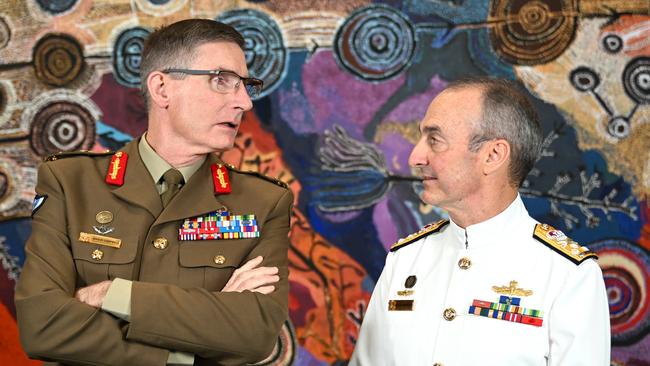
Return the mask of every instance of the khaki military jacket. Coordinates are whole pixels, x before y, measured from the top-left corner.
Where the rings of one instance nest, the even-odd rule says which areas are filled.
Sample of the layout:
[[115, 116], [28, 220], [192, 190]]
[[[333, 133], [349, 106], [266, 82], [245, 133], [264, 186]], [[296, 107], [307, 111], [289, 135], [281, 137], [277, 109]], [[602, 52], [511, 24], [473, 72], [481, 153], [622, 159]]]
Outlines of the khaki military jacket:
[[[237, 365], [261, 360], [270, 354], [288, 311], [288, 235], [292, 195], [286, 186], [249, 174], [229, 169], [232, 193], [216, 195], [210, 166], [219, 160], [211, 154], [164, 210], [152, 179], [140, 158], [136, 141], [132, 141], [121, 150], [129, 155], [123, 186], [106, 184], [105, 179], [112, 155], [80, 155], [43, 163], [38, 171], [37, 195], [48, 196], [33, 215], [32, 233], [26, 245], [26, 260], [16, 291], [17, 316], [22, 345], [31, 357], [63, 364], [100, 365], [165, 365], [170, 351], [194, 353], [196, 365]], [[212, 212], [224, 207], [233, 215], [255, 214], [261, 237], [244, 239], [180, 241], [178, 230], [184, 219]], [[133, 280], [130, 321], [126, 322], [74, 299], [75, 289], [115, 278]], [[264, 257], [263, 266], [279, 267], [280, 280], [272, 294], [219, 292], [237, 267], [259, 255]], [[105, 235], [122, 240], [119, 248], [80, 241], [80, 233], [94, 233], [93, 227], [98, 225], [96, 215], [102, 211], [110, 211], [114, 218], [108, 225], [114, 230]]]

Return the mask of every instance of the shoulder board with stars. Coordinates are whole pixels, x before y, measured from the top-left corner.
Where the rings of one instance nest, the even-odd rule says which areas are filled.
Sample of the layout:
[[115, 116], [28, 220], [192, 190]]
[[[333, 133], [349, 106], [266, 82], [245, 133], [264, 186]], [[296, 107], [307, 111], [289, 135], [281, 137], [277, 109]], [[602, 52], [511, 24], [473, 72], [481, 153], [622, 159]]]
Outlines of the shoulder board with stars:
[[425, 226], [417, 232], [409, 235], [405, 238], [400, 239], [396, 243], [391, 246], [390, 251], [393, 252], [431, 234], [435, 233], [441, 230], [445, 226], [449, 223], [449, 220], [444, 220], [444, 219], [437, 222], [429, 224]]
[[240, 173], [250, 175], [252, 175], [270, 182], [282, 187], [288, 189], [288, 184], [276, 178], [270, 177], [258, 172], [252, 171], [244, 171], [237, 169], [234, 165], [230, 164], [225, 164], [226, 167], [231, 170]]
[[566, 236], [562, 231], [558, 230], [547, 224], [536, 224], [533, 234], [534, 238], [553, 250], [557, 252], [577, 265], [589, 258], [598, 259], [597, 255], [584, 246], [581, 246], [577, 243]]
[[43, 159], [44, 163], [45, 162], [55, 161], [60, 159], [79, 156], [85, 156], [96, 157], [105, 156], [113, 154], [113, 151], [107, 150], [103, 152], [90, 151], [84, 150], [79, 150], [81, 151], [59, 152], [48, 156]]

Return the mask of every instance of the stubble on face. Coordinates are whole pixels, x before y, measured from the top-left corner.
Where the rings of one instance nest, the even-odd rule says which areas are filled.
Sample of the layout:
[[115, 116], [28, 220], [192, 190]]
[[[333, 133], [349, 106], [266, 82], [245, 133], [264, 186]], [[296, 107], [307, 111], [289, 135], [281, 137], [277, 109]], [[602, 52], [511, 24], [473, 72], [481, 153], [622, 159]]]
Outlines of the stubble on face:
[[421, 124], [422, 137], [413, 152], [421, 155], [417, 160], [421, 162], [417, 167], [420, 171], [423, 178], [424, 190], [421, 195], [421, 199], [426, 203], [437, 206], [449, 212], [461, 208], [465, 208], [467, 199], [479, 188], [480, 174], [477, 154], [468, 150], [469, 139], [473, 135], [475, 122], [481, 117], [481, 91], [471, 88], [465, 88], [458, 90], [447, 90], [438, 95], [431, 104]]
[[[182, 79], [176, 94], [177, 107], [172, 116], [172, 121], [177, 139], [184, 142], [193, 152], [203, 154], [218, 151], [224, 151], [232, 148], [242, 119], [243, 113], [252, 108], [252, 104], [246, 93], [244, 86], [240, 85], [238, 89], [227, 93], [222, 93], [212, 90], [210, 86], [210, 76], [193, 76], [189, 75]], [[244, 53], [237, 44], [229, 42], [210, 42], [197, 47], [196, 56], [190, 68], [200, 70], [226, 70], [234, 72], [242, 76], [248, 76]]]

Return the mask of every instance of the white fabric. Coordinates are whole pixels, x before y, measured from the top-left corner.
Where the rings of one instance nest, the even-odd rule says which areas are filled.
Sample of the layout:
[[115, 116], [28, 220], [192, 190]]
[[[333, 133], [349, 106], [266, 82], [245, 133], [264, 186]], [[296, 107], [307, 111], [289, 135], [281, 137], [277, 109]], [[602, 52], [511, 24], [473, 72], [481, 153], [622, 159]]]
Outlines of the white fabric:
[[[362, 324], [356, 347], [349, 365], [373, 366], [388, 365], [429, 365], [440, 364], [445, 366], [504, 365], [601, 366], [610, 365], [610, 333], [608, 303], [602, 273], [595, 260], [589, 259], [577, 265], [532, 237], [536, 221], [530, 217], [518, 196], [505, 211], [486, 221], [463, 229], [451, 222], [440, 231], [388, 254], [385, 266], [375, 288]], [[511, 281], [518, 281], [517, 287], [534, 292], [529, 296], [519, 296], [521, 307], [543, 311], [542, 327], [468, 314], [474, 299], [498, 303], [500, 295], [493, 291], [492, 286], [509, 286]], [[388, 311], [389, 300], [414, 300], [413, 311]], [[410, 296], [399, 296], [396, 292], [405, 290], [405, 279], [415, 274], [417, 281]], [[452, 307], [457, 313], [456, 318], [450, 321], [443, 319], [443, 311]], [[471, 268], [461, 269], [457, 262], [464, 257], [471, 259]]]

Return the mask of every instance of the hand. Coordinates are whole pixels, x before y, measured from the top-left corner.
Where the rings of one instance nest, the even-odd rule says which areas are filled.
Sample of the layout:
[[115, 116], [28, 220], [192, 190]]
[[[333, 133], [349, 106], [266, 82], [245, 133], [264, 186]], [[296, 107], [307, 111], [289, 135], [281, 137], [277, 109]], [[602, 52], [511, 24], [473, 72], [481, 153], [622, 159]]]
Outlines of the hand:
[[278, 271], [278, 267], [256, 267], [263, 262], [263, 257], [259, 256], [248, 261], [241, 267], [235, 270], [225, 286], [221, 291], [224, 292], [241, 292], [246, 290], [266, 294], [273, 292], [275, 288], [272, 284], [279, 281]]
[[75, 298], [81, 302], [99, 309], [102, 305], [107, 292], [109, 288], [113, 281], [104, 281], [89, 286], [78, 289], [75, 293]]

